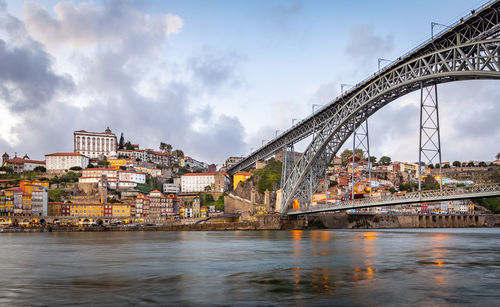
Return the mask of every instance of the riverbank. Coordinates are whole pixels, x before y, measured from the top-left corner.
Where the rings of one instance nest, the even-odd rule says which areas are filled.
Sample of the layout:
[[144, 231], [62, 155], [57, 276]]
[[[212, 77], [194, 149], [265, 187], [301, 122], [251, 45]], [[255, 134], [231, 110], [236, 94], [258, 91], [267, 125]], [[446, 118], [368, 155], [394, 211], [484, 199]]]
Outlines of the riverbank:
[[236, 222], [204, 223], [194, 223], [184, 224], [177, 222], [168, 222], [162, 225], [153, 225], [89, 226], [64, 226], [24, 227], [20, 226], [14, 227], [8, 227], [0, 229], [0, 233], [39, 232], [76, 232], [143, 231], [227, 231], [244, 230], [248, 231], [263, 230], [293, 230], [316, 229], [387, 229], [410, 228], [456, 228], [479, 227], [500, 227], [500, 215], [389, 215], [367, 214], [346, 214], [342, 213], [334, 214], [317, 214], [295, 217], [281, 217], [277, 214], [252, 217], [248, 220]]

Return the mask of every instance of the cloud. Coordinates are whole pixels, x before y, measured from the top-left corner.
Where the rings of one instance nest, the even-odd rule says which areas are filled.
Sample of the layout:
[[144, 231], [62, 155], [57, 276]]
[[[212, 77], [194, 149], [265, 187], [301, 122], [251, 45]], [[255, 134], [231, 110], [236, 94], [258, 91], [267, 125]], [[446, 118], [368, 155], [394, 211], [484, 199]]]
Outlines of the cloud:
[[225, 85], [228, 85], [232, 87], [236, 87], [241, 84], [240, 78], [237, 74], [237, 67], [243, 57], [233, 52], [226, 53], [207, 51], [206, 50], [189, 60], [188, 66], [192, 71], [194, 79], [200, 83], [206, 88], [216, 90]]
[[70, 76], [56, 74], [53, 70], [52, 59], [50, 55], [44, 51], [43, 46], [32, 40], [26, 32], [24, 26], [20, 21], [3, 11], [0, 15], [0, 23], [6, 40], [0, 39], [0, 101], [11, 111], [16, 112], [21, 112], [31, 109], [38, 109], [46, 105], [60, 93], [70, 93], [74, 88], [73, 80]]
[[139, 11], [126, 1], [105, 1], [102, 7], [97, 6], [92, 2], [84, 2], [77, 4], [70, 2], [59, 2], [54, 7], [55, 16], [53, 16], [38, 3], [26, 3], [23, 8], [23, 19], [32, 36], [53, 50], [63, 44], [68, 44], [73, 48], [81, 48], [106, 43], [110, 45], [127, 46], [127, 48], [134, 49], [143, 54], [156, 45], [156, 41], [164, 41], [169, 35], [180, 33], [183, 26], [182, 18], [171, 13], [158, 16], [152, 16]]
[[[27, 152], [42, 155], [50, 152], [72, 151], [72, 132], [76, 130], [103, 131], [108, 125], [118, 136], [124, 131], [125, 138], [139, 144], [144, 148], [157, 148], [160, 142], [166, 142], [195, 158], [210, 162], [221, 162], [232, 152], [239, 154], [247, 147], [244, 141], [245, 131], [237, 118], [214, 113], [209, 106], [195, 111], [192, 102], [200, 98], [203, 93], [193, 86], [191, 78], [183, 79], [176, 76], [189, 74], [195, 68], [198, 73], [200, 87], [213, 89], [235, 81], [237, 57], [229, 53], [223, 56], [216, 56], [211, 53], [201, 53], [199, 61], [179, 72], [180, 65], [174, 62], [172, 67], [165, 63], [169, 62], [168, 56], [164, 51], [169, 35], [180, 32], [183, 25], [182, 17], [171, 14], [152, 16], [143, 13], [128, 3], [107, 0], [101, 8], [92, 2], [72, 3], [60, 2], [54, 6], [55, 17], [39, 5], [30, 3], [25, 5], [23, 10], [24, 22], [29, 31], [25, 37], [38, 48], [20, 47], [16, 49], [10, 46], [13, 42], [0, 43], [0, 54], [2, 58], [10, 56], [12, 64], [0, 63], [18, 68], [16, 82], [3, 100], [9, 105], [16, 105], [15, 94], [25, 89], [36, 91], [35, 82], [39, 82], [40, 88], [50, 92], [26, 92], [26, 103], [38, 104], [43, 99], [46, 108], [39, 112], [28, 104], [18, 119], [0, 131], [0, 145], [5, 146], [7, 151]], [[74, 92], [65, 99], [58, 99], [55, 94], [65, 88], [67, 79], [53, 73], [50, 68], [52, 57], [42, 49], [50, 45], [49, 51], [64, 64], [57, 67], [62, 70], [74, 72]], [[13, 17], [12, 19], [24, 28], [23, 22]], [[203, 129], [196, 128], [196, 123], [203, 123]], [[69, 53], [62, 51], [68, 47], [73, 50]], [[0, 79], [6, 69], [0, 69]]]
[[349, 32], [349, 42], [344, 51], [351, 57], [360, 59], [365, 62], [370, 62], [377, 58], [385, 56], [388, 53], [393, 49], [393, 37], [390, 35], [383, 37], [376, 34], [372, 25], [362, 24], [351, 28]]

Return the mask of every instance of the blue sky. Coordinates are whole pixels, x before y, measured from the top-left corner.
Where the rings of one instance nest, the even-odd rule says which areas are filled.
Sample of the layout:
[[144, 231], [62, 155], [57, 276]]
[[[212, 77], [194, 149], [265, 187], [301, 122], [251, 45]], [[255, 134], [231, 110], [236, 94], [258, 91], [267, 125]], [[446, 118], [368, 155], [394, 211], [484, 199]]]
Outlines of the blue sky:
[[[62, 3], [58, 1], [7, 1], [4, 19], [9, 16], [19, 21], [46, 67], [45, 72], [63, 84], [53, 89], [44, 101], [26, 108], [19, 107], [22, 102], [3, 100], [3, 118], [10, 118], [0, 125], [0, 151], [26, 153], [38, 158], [51, 151], [72, 151], [72, 130], [103, 131], [108, 125], [116, 133], [123, 132], [131, 141], [140, 143], [143, 148], [157, 147], [160, 141], [166, 141], [195, 158], [219, 164], [228, 156], [245, 154], [279, 130], [287, 129], [293, 118], [303, 118], [310, 112], [313, 103], [326, 103], [340, 93], [340, 83], [355, 84], [377, 70], [377, 58], [395, 59], [429, 37], [431, 21], [450, 24], [484, 1], [449, 1], [320, 1], [78, 1]], [[443, 85], [440, 90], [444, 160], [492, 160], [499, 150], [500, 129], [492, 122], [480, 123], [480, 128], [471, 128], [461, 106], [471, 113], [486, 117], [500, 115], [497, 106], [499, 95], [497, 81], [472, 81]], [[370, 121], [373, 156], [390, 155], [395, 160], [417, 160], [418, 112], [418, 96], [408, 95], [381, 110]], [[10, 51], [15, 45], [25, 49], [33, 46], [19, 41], [12, 32], [0, 36]], [[25, 88], [21, 82], [36, 84], [36, 79], [16, 80], [12, 87]], [[29, 127], [38, 132], [28, 136], [20, 133], [20, 127]], [[54, 127], [47, 127], [35, 117], [41, 113]], [[161, 33], [165, 18], [170, 20], [168, 34]]]

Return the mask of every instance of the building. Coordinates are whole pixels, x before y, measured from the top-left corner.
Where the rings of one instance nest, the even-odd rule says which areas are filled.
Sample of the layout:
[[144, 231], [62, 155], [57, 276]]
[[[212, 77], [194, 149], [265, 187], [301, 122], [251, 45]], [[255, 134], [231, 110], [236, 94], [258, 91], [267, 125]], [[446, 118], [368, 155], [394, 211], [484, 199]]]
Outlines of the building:
[[233, 190], [235, 190], [236, 189], [239, 182], [243, 182], [247, 180], [251, 177], [252, 174], [249, 172], [239, 172], [233, 175]]
[[156, 190], [150, 192], [149, 197], [150, 203], [148, 216], [157, 217], [166, 216], [167, 214], [167, 197], [164, 196], [160, 191]]
[[48, 205], [48, 211], [50, 216], [63, 216], [88, 218], [111, 217], [129, 217], [131, 213], [131, 208], [130, 204], [124, 203], [106, 203], [102, 204], [98, 203], [69, 203], [49, 202]]
[[16, 173], [20, 173], [26, 171], [33, 171], [36, 167], [41, 166], [45, 167], [45, 161], [42, 161], [32, 160], [26, 155], [22, 158], [16, 156], [13, 158], [11, 160], [9, 156], [6, 152], [2, 157], [2, 165], [0, 166], [4, 166], [11, 167], [14, 171]]
[[168, 194], [177, 194], [180, 192], [180, 188], [178, 184], [172, 183], [166, 183], [164, 184], [163, 185], [163, 193]]
[[224, 164], [221, 169], [221, 171], [226, 171], [233, 166], [245, 158], [243, 157], [231, 157], [227, 158]]
[[101, 133], [95, 132], [88, 132], [84, 130], [74, 131], [74, 152], [91, 158], [92, 159], [96, 158], [111, 157], [117, 156], [117, 139], [115, 134], [107, 127], [105, 131]]
[[99, 183], [104, 175], [106, 179], [106, 187], [109, 189], [130, 189], [135, 187], [139, 184], [144, 184], [146, 181], [146, 174], [139, 172], [123, 170], [119, 170], [110, 168], [90, 168], [82, 171], [82, 177], [78, 178], [80, 183]]
[[181, 189], [182, 193], [205, 192], [203, 191], [222, 192], [227, 191], [230, 185], [230, 181], [227, 173], [219, 172], [213, 173], [189, 173], [181, 176]]
[[196, 169], [207, 169], [208, 167], [208, 165], [206, 163], [198, 161], [190, 157], [188, 157], [186, 156], [180, 160], [180, 166], [185, 168]]
[[150, 207], [150, 201], [149, 197], [142, 194], [139, 194], [136, 199], [136, 216], [139, 217], [145, 217], [149, 215]]
[[67, 170], [73, 167], [79, 167], [84, 169], [88, 166], [89, 162], [89, 158], [86, 156], [79, 153], [54, 153], [45, 155], [46, 159], [46, 167], [47, 171], [58, 171]]
[[31, 193], [32, 203], [32, 207], [31, 214], [34, 216], [47, 216], [48, 214], [48, 194], [47, 190], [39, 188], [35, 188]]

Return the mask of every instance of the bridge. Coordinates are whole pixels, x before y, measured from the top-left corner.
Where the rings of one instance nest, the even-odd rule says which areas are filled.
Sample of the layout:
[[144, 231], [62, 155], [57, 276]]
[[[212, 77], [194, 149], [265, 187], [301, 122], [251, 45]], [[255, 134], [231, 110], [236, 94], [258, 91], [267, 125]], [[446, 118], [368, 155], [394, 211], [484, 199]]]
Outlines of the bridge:
[[[231, 174], [252, 167], [257, 161], [266, 159], [283, 150], [283, 167], [281, 187], [281, 206], [280, 210], [283, 215], [311, 212], [312, 204], [312, 196], [324, 176], [328, 166], [348, 138], [352, 136], [356, 139], [356, 134], [362, 134], [361, 129], [366, 127], [366, 141], [368, 145], [368, 118], [387, 104], [413, 91], [420, 90], [420, 128], [419, 169], [422, 164], [422, 157], [431, 162], [438, 157], [441, 168], [441, 153], [437, 85], [444, 83], [463, 80], [488, 79], [500, 79], [500, 0], [487, 3], [471, 12], [442, 31], [360, 82], [328, 103], [312, 114], [251, 153], [227, 171]], [[293, 158], [293, 145], [311, 136], [311, 142], [298, 161]], [[464, 192], [460, 197], [465, 198], [490, 196], [490, 192], [481, 192], [469, 194]], [[373, 206], [382, 206], [408, 203], [406, 199], [395, 199], [390, 202], [382, 202]], [[300, 202], [301, 210], [294, 212], [291, 205], [296, 200]], [[444, 201], [448, 196], [442, 194], [431, 199]], [[421, 202], [426, 198], [412, 198], [411, 202]], [[370, 207], [370, 203], [364, 203], [363, 206]], [[491, 196], [498, 196], [498, 190]], [[340, 208], [341, 204], [330, 208]], [[350, 204], [356, 206], [357, 200]], [[342, 209], [350, 209], [347, 205]]]

